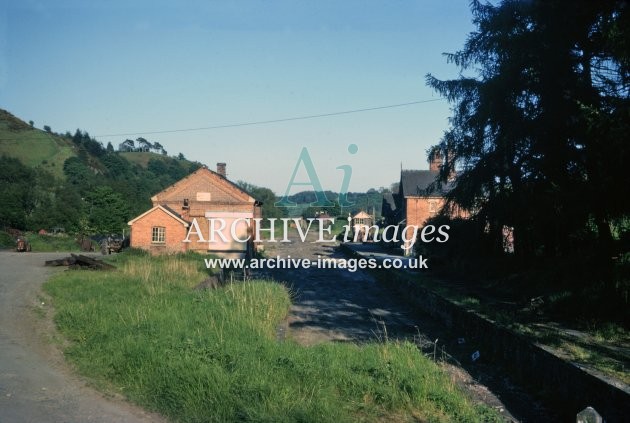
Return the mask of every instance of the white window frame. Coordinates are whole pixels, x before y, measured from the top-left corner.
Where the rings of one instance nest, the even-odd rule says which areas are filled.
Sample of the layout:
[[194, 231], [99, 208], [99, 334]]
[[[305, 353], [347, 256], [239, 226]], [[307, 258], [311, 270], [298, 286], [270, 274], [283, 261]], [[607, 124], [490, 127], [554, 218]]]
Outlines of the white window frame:
[[152, 227], [152, 241], [150, 241], [154, 244], [164, 244], [165, 242], [165, 229], [167, 228], [160, 226], [156, 226]]

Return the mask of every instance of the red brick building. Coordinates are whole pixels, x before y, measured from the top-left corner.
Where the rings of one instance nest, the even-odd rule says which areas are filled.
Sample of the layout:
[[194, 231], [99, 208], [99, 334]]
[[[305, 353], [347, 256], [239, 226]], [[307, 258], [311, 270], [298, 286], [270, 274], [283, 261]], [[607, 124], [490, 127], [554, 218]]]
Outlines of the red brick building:
[[[428, 219], [437, 215], [441, 210], [446, 202], [444, 196], [452, 187], [452, 181], [438, 189], [432, 189], [443, 162], [443, 156], [437, 152], [429, 163], [429, 170], [401, 170], [400, 180], [397, 192], [383, 195], [382, 213], [387, 225], [413, 226], [423, 227]], [[465, 217], [465, 213], [457, 211], [456, 216]], [[411, 252], [411, 248], [405, 251]]]
[[[193, 251], [219, 254], [225, 256], [237, 256], [248, 255], [253, 252], [253, 235], [255, 231], [255, 223], [252, 218], [262, 218], [261, 209], [262, 204], [226, 178], [226, 163], [217, 163], [217, 173], [203, 167], [152, 197], [153, 208], [128, 222], [131, 228], [131, 247], [145, 249], [155, 254]], [[209, 238], [211, 220], [215, 220], [214, 228], [224, 234], [224, 239], [217, 235], [213, 241]], [[251, 237], [249, 242], [240, 242], [232, 236], [231, 226], [234, 225], [234, 234], [241, 240]], [[191, 231], [190, 242], [185, 242], [189, 230]]]

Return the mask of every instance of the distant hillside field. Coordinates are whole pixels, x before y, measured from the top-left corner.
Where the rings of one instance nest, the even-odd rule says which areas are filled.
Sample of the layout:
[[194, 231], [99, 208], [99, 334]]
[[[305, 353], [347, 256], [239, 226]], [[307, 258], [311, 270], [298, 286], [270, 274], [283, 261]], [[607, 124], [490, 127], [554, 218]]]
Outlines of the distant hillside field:
[[[78, 156], [77, 146], [71, 140], [59, 134], [51, 133], [33, 127], [5, 110], [0, 109], [0, 156], [4, 154], [10, 157], [16, 158], [26, 166], [32, 168], [39, 167], [53, 174], [56, 178], [65, 179], [65, 175], [63, 169], [64, 163], [68, 158]], [[150, 160], [158, 160], [169, 166], [175, 163], [185, 171], [189, 171], [194, 162], [184, 159], [178, 159], [153, 152], [115, 152], [132, 165], [136, 164], [147, 170]], [[89, 160], [90, 166], [101, 171], [106, 169], [100, 162], [99, 158], [91, 156]]]
[[0, 155], [4, 154], [18, 159], [27, 166], [32, 168], [40, 166], [58, 178], [63, 178], [63, 165], [66, 159], [75, 155], [72, 142], [58, 136], [30, 126], [4, 110], [0, 109]]
[[[127, 221], [151, 207], [151, 196], [186, 176], [200, 167], [201, 163], [194, 162], [153, 152], [117, 152], [113, 148], [89, 136], [88, 132], [78, 129], [73, 133], [56, 134], [48, 127], [44, 130], [37, 129], [4, 110], [0, 109], [0, 214], [0, 229], [13, 229], [35, 231], [64, 228], [67, 233], [96, 234], [120, 233], [127, 228]], [[127, 148], [165, 150], [143, 138], [137, 138], [138, 146], [131, 140], [126, 140]]]

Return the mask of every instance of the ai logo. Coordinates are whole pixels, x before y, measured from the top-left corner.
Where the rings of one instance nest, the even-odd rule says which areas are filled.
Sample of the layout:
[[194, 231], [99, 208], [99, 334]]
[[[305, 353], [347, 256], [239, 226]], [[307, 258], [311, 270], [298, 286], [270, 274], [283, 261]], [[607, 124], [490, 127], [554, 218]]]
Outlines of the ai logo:
[[[307, 148], [303, 147], [286, 190], [285, 194], [280, 200], [275, 203], [275, 207], [297, 207], [296, 203], [288, 199], [292, 186], [311, 186], [316, 196], [316, 200], [310, 206], [327, 207], [333, 206], [333, 203], [326, 196]], [[339, 203], [340, 207], [346, 207], [355, 204], [348, 201], [347, 196], [350, 181], [352, 174], [352, 166], [345, 164], [335, 168], [343, 171], [343, 178], [339, 192]], [[298, 171], [301, 165], [303, 165], [309, 180], [305, 182], [296, 182], [295, 179]], [[352, 156], [358, 152], [358, 147], [355, 143], [348, 146], [348, 151]]]

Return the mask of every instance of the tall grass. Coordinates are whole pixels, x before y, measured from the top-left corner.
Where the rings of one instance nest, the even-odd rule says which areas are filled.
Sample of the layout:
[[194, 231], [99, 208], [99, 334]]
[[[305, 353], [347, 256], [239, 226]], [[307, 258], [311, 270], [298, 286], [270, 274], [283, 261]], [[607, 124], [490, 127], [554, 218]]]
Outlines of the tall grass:
[[216, 290], [196, 291], [190, 289], [205, 277], [201, 257], [192, 255], [164, 257], [132, 256], [121, 254], [115, 258], [120, 270], [115, 272], [72, 271], [57, 275], [44, 286], [56, 308], [56, 323], [69, 342], [66, 354], [79, 371], [106, 389], [121, 392], [134, 402], [181, 422], [219, 422], [242, 421], [271, 422], [418, 421], [493, 421], [499, 418], [494, 413], [467, 400], [437, 365], [423, 357], [413, 345], [406, 343], [389, 343], [364, 345], [328, 343], [306, 348], [292, 341], [276, 341], [276, 328], [286, 316], [291, 298], [283, 286], [269, 281], [239, 282]]

